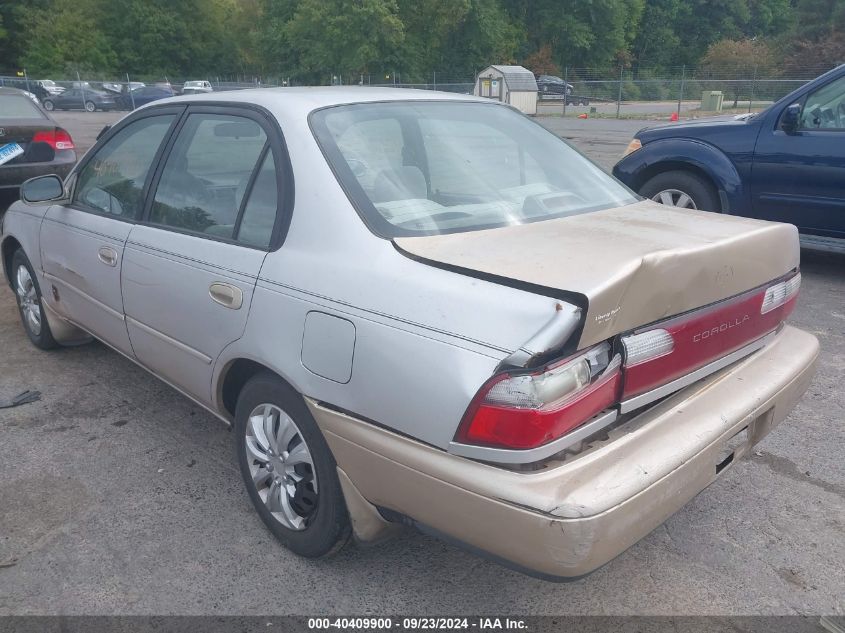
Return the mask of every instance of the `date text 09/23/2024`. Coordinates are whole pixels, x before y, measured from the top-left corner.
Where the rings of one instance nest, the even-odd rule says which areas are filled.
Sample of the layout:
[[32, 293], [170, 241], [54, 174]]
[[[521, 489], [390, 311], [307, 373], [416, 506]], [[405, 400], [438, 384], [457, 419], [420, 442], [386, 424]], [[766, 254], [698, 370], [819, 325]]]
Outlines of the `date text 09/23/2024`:
[[527, 624], [524, 620], [517, 618], [481, 617], [474, 618], [456, 617], [407, 617], [400, 619], [394, 619], [387, 617], [358, 617], [346, 618], [339, 617], [335, 618], [308, 618], [308, 630], [328, 630], [332, 629], [347, 630], [448, 630], [452, 629], [469, 630], [523, 630], [527, 628]]

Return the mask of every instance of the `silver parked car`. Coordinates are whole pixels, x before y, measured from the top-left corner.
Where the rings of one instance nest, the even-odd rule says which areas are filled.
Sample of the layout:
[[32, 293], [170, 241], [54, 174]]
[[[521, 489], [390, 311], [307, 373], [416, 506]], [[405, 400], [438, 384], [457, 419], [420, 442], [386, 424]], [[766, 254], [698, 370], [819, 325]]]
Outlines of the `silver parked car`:
[[41, 349], [97, 338], [182, 392], [234, 428], [240, 469], [258, 514], [281, 542], [298, 554], [315, 558], [337, 550], [352, 533], [361, 541], [377, 541], [399, 524], [414, 525], [534, 574], [557, 578], [583, 575], [612, 559], [678, 510], [784, 419], [809, 384], [819, 348], [815, 337], [785, 324], [800, 288], [798, 234], [793, 226], [661, 206], [637, 197], [544, 128], [504, 104], [451, 94], [366, 88], [293, 88], [172, 98], [142, 108], [109, 129], [63, 183], [51, 176], [30, 180], [2, 223], [2, 258], [28, 337]]

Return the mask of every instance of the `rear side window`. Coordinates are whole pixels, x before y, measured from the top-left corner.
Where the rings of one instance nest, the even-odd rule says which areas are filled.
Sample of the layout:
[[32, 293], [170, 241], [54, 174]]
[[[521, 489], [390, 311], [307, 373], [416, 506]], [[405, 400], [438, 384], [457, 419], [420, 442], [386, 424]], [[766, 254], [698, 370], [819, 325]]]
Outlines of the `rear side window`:
[[247, 201], [236, 237], [239, 242], [267, 250], [270, 244], [278, 206], [278, 188], [276, 167], [272, 152], [268, 151], [259, 171], [256, 177]]
[[164, 167], [156, 192], [150, 218], [152, 223], [185, 231], [231, 240], [235, 238], [239, 213], [254, 171], [267, 143], [266, 133], [258, 123], [246, 117], [214, 114], [191, 114], [179, 134]]
[[45, 118], [36, 105], [25, 95], [8, 94], [6, 95], [0, 95], [0, 114], [5, 118], [36, 119], [42, 120]]
[[128, 219], [138, 219], [143, 206], [143, 190], [157, 152], [176, 115], [161, 115], [146, 118], [133, 122], [118, 132], [102, 146], [81, 171], [74, 196], [74, 202], [95, 211]]

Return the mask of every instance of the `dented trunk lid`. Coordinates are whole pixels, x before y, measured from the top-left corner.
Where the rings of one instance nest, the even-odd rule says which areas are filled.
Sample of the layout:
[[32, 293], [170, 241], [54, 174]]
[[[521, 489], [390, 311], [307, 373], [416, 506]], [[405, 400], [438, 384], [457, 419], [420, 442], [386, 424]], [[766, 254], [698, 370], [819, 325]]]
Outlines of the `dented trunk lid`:
[[396, 247], [417, 259], [468, 274], [479, 274], [512, 285], [527, 285], [553, 293], [574, 293], [587, 310], [578, 348], [593, 344], [621, 333], [729, 298], [787, 274], [799, 266], [799, 247], [797, 229], [791, 225], [663, 206], [646, 200], [632, 205], [539, 222], [463, 233], [394, 239]]

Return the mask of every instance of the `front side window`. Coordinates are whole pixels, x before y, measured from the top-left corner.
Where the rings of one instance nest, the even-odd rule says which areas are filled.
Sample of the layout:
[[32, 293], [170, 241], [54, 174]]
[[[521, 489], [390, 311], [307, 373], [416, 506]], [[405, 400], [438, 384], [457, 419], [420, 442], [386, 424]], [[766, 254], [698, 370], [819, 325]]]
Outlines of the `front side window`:
[[557, 137], [512, 109], [492, 104], [469, 102], [414, 102], [408, 101], [337, 106], [316, 111], [310, 116], [314, 133], [332, 167], [363, 219], [373, 231], [384, 238], [461, 232], [541, 221], [634, 203], [637, 197]]
[[842, 77], [820, 88], [809, 95], [806, 100], [802, 111], [801, 124], [801, 129], [822, 129], [845, 130], [845, 77]]
[[139, 218], [143, 205], [143, 190], [155, 156], [176, 115], [169, 114], [144, 118], [127, 125], [106, 142], [80, 172], [74, 195], [74, 202], [98, 212], [133, 220]]
[[224, 239], [235, 239], [237, 221], [251, 178], [267, 142], [266, 134], [260, 125], [251, 119], [237, 116], [214, 114], [191, 114], [183, 126], [166, 162], [155, 196], [150, 217], [152, 223]]

